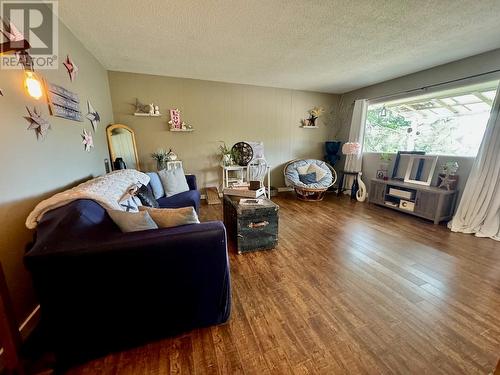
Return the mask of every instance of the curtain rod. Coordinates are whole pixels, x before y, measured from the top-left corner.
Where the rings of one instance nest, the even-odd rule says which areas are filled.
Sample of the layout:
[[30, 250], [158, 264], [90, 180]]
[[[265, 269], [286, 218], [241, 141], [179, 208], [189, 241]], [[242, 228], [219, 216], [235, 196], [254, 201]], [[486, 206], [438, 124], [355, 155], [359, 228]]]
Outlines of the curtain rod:
[[390, 94], [372, 98], [366, 99], [370, 101], [384, 99], [392, 97], [419, 91], [426, 90], [430, 88], [438, 87], [444, 85], [469, 79], [483, 76], [491, 74], [500, 72], [500, 68], [495, 70], [493, 70], [486, 72], [477, 74], [461, 78], [446, 81], [418, 88], [408, 90]]

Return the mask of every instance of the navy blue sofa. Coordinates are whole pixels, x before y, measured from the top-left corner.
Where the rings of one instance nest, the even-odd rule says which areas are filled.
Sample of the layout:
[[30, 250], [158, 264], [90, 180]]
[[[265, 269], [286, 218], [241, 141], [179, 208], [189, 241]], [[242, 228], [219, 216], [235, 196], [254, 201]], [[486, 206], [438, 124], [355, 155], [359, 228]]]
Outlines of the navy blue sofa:
[[[61, 362], [72, 363], [145, 342], [195, 328], [223, 323], [229, 319], [231, 305], [230, 278], [225, 227], [220, 221], [138, 232], [122, 233], [99, 204], [90, 200], [79, 200], [46, 213], [38, 225], [34, 242], [25, 255], [25, 263], [31, 274], [41, 307], [42, 324], [51, 340], [52, 347]], [[192, 190], [164, 200], [161, 206], [166, 207], [193, 204], [199, 209], [199, 193]]]

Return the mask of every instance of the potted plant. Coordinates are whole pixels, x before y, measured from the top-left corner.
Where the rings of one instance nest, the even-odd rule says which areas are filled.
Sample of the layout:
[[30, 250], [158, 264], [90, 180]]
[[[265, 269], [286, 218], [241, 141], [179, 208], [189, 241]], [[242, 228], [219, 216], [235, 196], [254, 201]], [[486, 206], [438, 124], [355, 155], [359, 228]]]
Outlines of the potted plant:
[[390, 154], [388, 153], [381, 153], [380, 156], [380, 170], [387, 171], [388, 171], [390, 163], [392, 160], [392, 158]]
[[231, 149], [227, 147], [226, 143], [223, 141], [218, 141], [222, 144], [219, 145], [219, 151], [221, 159], [221, 164], [224, 166], [229, 166], [234, 164], [233, 154], [232, 153]]
[[169, 154], [163, 149], [158, 149], [157, 151], [151, 154], [151, 156], [157, 163], [157, 170], [161, 170], [165, 169], [169, 160]]

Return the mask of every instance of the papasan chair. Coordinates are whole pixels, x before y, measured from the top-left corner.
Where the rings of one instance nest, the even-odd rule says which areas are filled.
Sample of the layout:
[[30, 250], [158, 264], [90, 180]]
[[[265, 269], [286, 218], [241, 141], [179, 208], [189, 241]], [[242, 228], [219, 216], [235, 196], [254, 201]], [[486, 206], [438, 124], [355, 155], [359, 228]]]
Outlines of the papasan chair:
[[298, 159], [288, 162], [285, 166], [284, 171], [285, 185], [294, 189], [298, 199], [306, 201], [320, 201], [324, 198], [326, 191], [337, 181], [337, 175], [335, 170], [328, 164], [323, 161], [314, 159]]

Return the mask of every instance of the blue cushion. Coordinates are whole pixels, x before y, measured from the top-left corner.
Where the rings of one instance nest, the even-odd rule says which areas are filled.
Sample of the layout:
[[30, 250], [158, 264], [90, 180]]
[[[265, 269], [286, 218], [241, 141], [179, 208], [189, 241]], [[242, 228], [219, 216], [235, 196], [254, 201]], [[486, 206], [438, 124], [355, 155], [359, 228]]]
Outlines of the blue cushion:
[[165, 197], [165, 192], [161, 181], [157, 173], [155, 172], [147, 172], [149, 173], [145, 173], [150, 177], [150, 185], [152, 189], [154, 197], [158, 200], [158, 199], [163, 197], [164, 195]]
[[306, 185], [316, 183], [316, 174], [314, 171], [313, 173], [303, 174], [299, 175], [299, 180]]
[[198, 190], [190, 190], [185, 192], [174, 195], [170, 197], [164, 197], [159, 199], [158, 202], [160, 208], [177, 208], [193, 206], [197, 212], [199, 212], [200, 200], [200, 194]]

